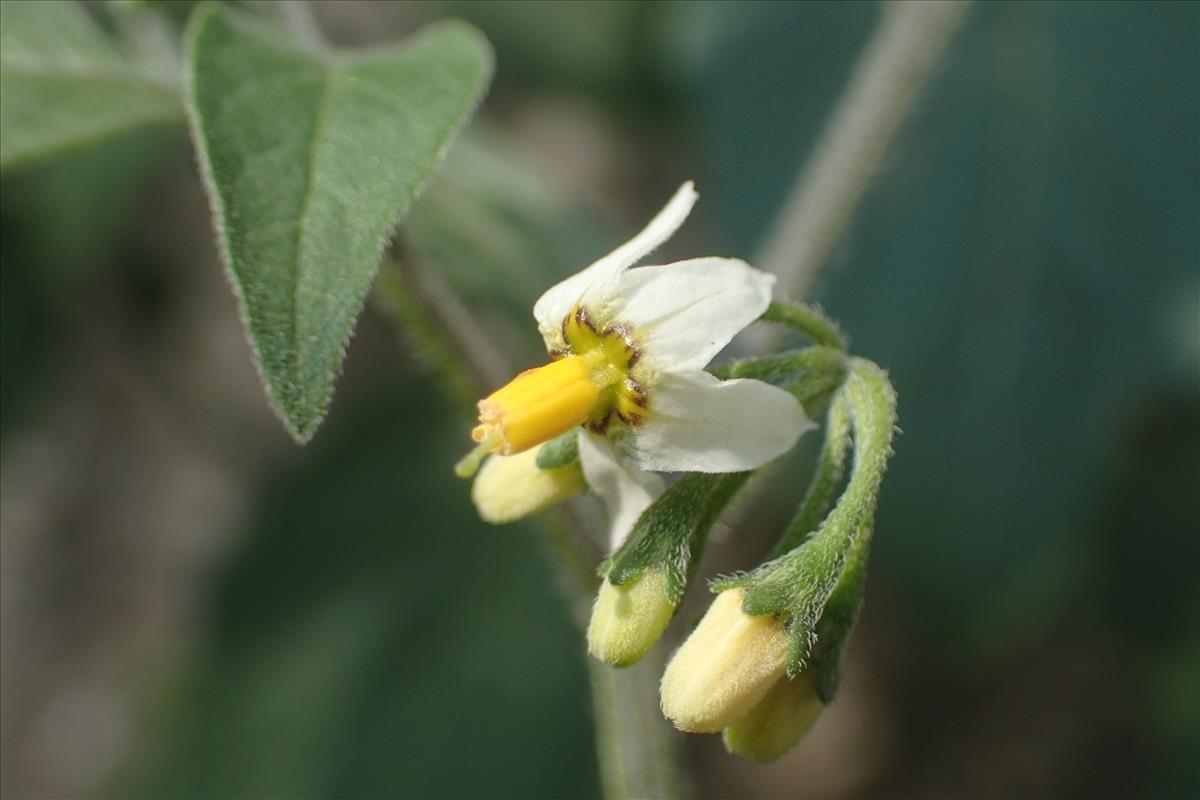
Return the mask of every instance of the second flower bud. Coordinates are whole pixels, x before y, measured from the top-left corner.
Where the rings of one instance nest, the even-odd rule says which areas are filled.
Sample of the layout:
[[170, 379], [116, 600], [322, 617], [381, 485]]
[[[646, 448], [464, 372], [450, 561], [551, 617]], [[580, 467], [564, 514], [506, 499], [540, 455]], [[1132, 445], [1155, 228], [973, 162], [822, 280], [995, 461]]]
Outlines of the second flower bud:
[[716, 733], [745, 717], [759, 704], [785, 672], [789, 641], [783, 623], [773, 615], [751, 616], [742, 611], [744, 590], [732, 589], [719, 594], [700, 623], [672, 658], [665, 671], [661, 686], [662, 711], [681, 730], [694, 733]]
[[628, 666], [641, 659], [653, 644], [659, 639], [674, 613], [675, 607], [669, 598], [667, 574], [662, 570], [649, 570], [620, 586], [612, 584], [607, 578], [603, 580], [595, 602], [587, 634], [589, 654], [611, 666]]

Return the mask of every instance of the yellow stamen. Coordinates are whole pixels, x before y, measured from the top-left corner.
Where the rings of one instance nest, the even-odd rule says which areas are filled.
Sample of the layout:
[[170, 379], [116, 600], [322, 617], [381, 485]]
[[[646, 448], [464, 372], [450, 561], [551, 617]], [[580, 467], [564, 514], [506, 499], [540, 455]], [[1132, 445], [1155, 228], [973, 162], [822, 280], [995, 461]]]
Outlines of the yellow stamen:
[[519, 453], [555, 437], [583, 423], [599, 399], [601, 390], [612, 380], [602, 362], [589, 353], [584, 356], [568, 356], [545, 366], [523, 372], [505, 386], [479, 402], [480, 424], [472, 432], [472, 438], [482, 446], [489, 442], [489, 451], [507, 455]]

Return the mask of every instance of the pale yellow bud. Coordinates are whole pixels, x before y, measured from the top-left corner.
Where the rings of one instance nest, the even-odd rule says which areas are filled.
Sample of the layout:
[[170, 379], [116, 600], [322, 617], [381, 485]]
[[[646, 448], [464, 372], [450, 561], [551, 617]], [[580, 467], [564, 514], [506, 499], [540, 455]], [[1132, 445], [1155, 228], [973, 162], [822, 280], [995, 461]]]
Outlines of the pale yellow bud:
[[675, 606], [669, 600], [666, 573], [660, 569], [643, 573], [637, 578], [618, 587], [606, 580], [602, 581], [593, 609], [587, 635], [589, 653], [597, 659], [613, 666], [628, 666], [638, 661], [662, 635], [674, 612]]
[[481, 518], [490, 523], [497, 524], [512, 522], [563, 500], [584, 488], [585, 482], [578, 460], [565, 466], [552, 469], [539, 469], [535, 463], [539, 447], [511, 456], [491, 456], [485, 463], [473, 482], [471, 497]]
[[698, 626], [675, 654], [666, 668], [661, 685], [662, 712], [681, 730], [696, 733], [716, 733], [747, 715], [763, 698], [784, 673], [788, 649], [787, 637], [783, 624], [774, 615], [752, 616], [742, 612], [743, 589], [734, 589], [720, 593]]
[[755, 762], [764, 763], [776, 760], [793, 747], [812, 726], [824, 707], [817, 695], [811, 674], [805, 671], [791, 679], [784, 677], [778, 680], [761, 701], [746, 716], [726, 728], [723, 737], [727, 750]]

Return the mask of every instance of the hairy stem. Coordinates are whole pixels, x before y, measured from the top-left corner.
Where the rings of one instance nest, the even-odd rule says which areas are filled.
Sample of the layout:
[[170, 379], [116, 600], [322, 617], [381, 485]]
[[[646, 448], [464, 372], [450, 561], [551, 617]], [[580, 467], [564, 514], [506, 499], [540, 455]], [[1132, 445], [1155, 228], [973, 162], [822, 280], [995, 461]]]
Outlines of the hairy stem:
[[385, 260], [378, 279], [378, 289], [393, 320], [399, 322], [403, 332], [414, 337], [422, 352], [444, 379], [457, 398], [466, 392], [471, 405], [485, 393], [505, 383], [516, 371], [509, 358], [492, 344], [492, 339], [437, 272], [397, 247], [392, 250], [394, 256]]
[[805, 305], [773, 302], [761, 316], [759, 320], [783, 324], [809, 338], [813, 343], [843, 351], [848, 350], [848, 341], [840, 326], [816, 308]]
[[[466, 406], [511, 375], [514, 370], [440, 276], [409, 255], [385, 258], [378, 281], [380, 306], [407, 337], [411, 337], [450, 395]], [[599, 766], [606, 798], [667, 798], [679, 796], [679, 771], [672, 730], [659, 711], [658, 682], [662, 665], [651, 658], [627, 669], [616, 670], [589, 658]], [[602, 555], [596, 544], [602, 537], [588, 535], [576, 504], [569, 501], [538, 516], [574, 621], [584, 630], [598, 583], [596, 567]]]
[[594, 659], [589, 660], [602, 788], [606, 798], [675, 798], [685, 794], [681, 782], [682, 774], [678, 767], [677, 738], [659, 709], [659, 682], [663, 666], [660, 655], [656, 659], [655, 652], [629, 668], [613, 668]]
[[843, 477], [851, 427], [848, 404], [844, 398], [839, 397], [833, 402], [827, 417], [825, 441], [818, 459], [817, 467], [800, 507], [772, 553], [771, 558], [776, 558], [799, 546], [818, 526], [829, 510], [839, 484]]

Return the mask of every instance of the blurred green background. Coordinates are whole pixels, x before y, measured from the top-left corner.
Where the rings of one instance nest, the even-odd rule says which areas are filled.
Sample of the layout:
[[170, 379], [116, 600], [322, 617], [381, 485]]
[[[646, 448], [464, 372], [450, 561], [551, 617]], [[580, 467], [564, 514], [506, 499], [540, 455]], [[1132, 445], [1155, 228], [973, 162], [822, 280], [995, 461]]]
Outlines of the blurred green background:
[[[10, 797], [593, 797], [599, 792], [584, 651], [535, 524], [492, 529], [479, 522], [450, 466], [468, 441], [462, 408], [376, 302], [361, 320], [328, 421], [308, 448], [295, 448], [267, 409], [220, 265], [185, 130], [166, 126], [113, 139], [6, 173], [0, 186], [0, 404], [3, 796]], [[687, 740], [698, 797], [1200, 797], [1200, 5], [1193, 3], [976, 3], [825, 270], [814, 295], [853, 336], [855, 350], [888, 368], [899, 391], [902, 434], [882, 495], [867, 605], [839, 699], [795, 752], [768, 768], [730, 759], [713, 736]], [[535, 364], [538, 345], [528, 309], [540, 290], [621, 242], [684, 178], [696, 179], [703, 202], [665, 255], [755, 254], [881, 14], [867, 3], [333, 3], [313, 7], [328, 38], [347, 47], [391, 41], [442, 15], [469, 18], [493, 40], [498, 64], [492, 94], [400, 232], [404, 246], [440, 272], [515, 365]], [[712, 544], [702, 575], [756, 564], [795, 503], [798, 481], [782, 476]], [[107, 19], [159, 11], [137, 5], [92, 9]], [[704, 606], [696, 596], [671, 630], [676, 637]], [[188, 8], [164, 3], [176, 26]]]

